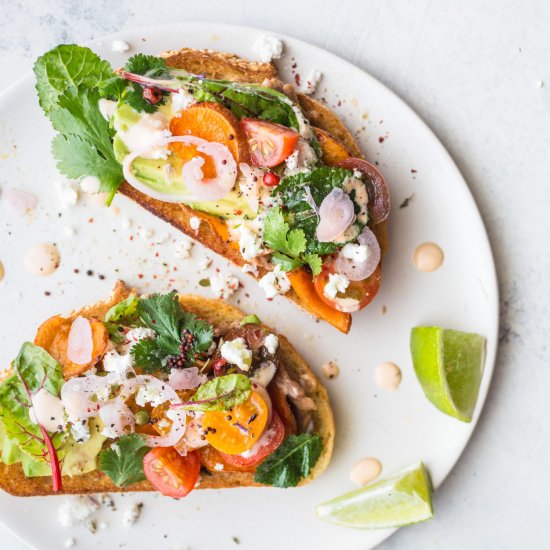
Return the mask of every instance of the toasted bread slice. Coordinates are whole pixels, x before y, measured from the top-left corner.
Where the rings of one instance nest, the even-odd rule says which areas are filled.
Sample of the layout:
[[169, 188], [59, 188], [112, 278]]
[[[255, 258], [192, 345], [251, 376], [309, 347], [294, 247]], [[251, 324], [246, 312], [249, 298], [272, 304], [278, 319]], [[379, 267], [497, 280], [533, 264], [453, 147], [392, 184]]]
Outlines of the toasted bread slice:
[[[204, 50], [184, 49], [177, 51], [167, 51], [161, 54], [169, 66], [186, 70], [196, 74], [203, 74], [208, 78], [223, 79], [261, 84], [266, 80], [277, 78], [277, 71], [274, 64], [247, 61], [231, 54]], [[152, 198], [140, 192], [125, 182], [120, 188], [120, 192], [133, 200], [146, 209], [233, 263], [242, 267], [246, 262], [238, 251], [229, 246], [216, 228], [214, 223], [202, 223], [198, 232], [190, 227], [190, 218], [197, 215], [196, 211], [184, 205], [163, 202]], [[344, 146], [354, 157], [363, 158], [363, 154], [352, 135], [339, 118], [324, 104], [304, 94], [298, 94], [298, 100], [307, 117], [313, 125], [327, 132]], [[351, 315], [336, 311], [334, 316], [326, 316], [322, 318], [346, 334], [351, 326]], [[379, 240], [383, 253], [387, 247], [387, 235], [385, 221], [373, 229]], [[285, 296], [310, 313], [312, 313], [308, 305], [292, 288]], [[258, 279], [265, 275], [266, 271], [260, 267], [257, 276], [249, 274]]]
[[[290, 376], [301, 384], [307, 396], [314, 401], [316, 408], [312, 413], [314, 431], [321, 436], [323, 444], [323, 452], [308, 478], [303, 480], [300, 485], [307, 483], [320, 474], [327, 466], [331, 457], [335, 432], [333, 416], [326, 390], [320, 383], [308, 365], [284, 336], [278, 335], [281, 361]], [[210, 323], [223, 332], [241, 320], [245, 314], [239, 309], [220, 300], [191, 295], [180, 295], [179, 299], [182, 307]], [[105, 474], [97, 470], [83, 475], [63, 476], [63, 491], [55, 494], [76, 494], [114, 492], [155, 491], [154, 487], [146, 480], [124, 488], [117, 487]], [[53, 494], [51, 476], [29, 478], [25, 476], [20, 464], [6, 465], [0, 462], [0, 488], [15, 496], [41, 496]], [[197, 489], [216, 489], [251, 486], [262, 486], [253, 480], [253, 473], [229, 472], [220, 471], [201, 476], [200, 483]], [[109, 309], [114, 305], [127, 297], [131, 292], [122, 281], [118, 281], [108, 299], [71, 313], [68, 318], [75, 318], [79, 315], [96, 318], [102, 320]]]

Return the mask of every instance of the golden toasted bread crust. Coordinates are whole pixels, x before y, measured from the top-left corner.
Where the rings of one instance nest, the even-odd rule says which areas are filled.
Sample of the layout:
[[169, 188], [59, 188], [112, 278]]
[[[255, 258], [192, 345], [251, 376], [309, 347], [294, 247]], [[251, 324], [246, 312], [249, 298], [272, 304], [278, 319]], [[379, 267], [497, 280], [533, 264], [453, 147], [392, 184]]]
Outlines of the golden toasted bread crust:
[[[331, 457], [335, 432], [333, 416], [326, 390], [320, 383], [308, 365], [284, 336], [278, 335], [282, 363], [293, 378], [300, 382], [306, 393], [316, 404], [316, 409], [313, 413], [314, 431], [320, 435], [323, 441], [323, 452], [310, 476], [302, 481], [300, 485], [307, 483], [317, 476], [327, 467]], [[220, 300], [191, 295], [178, 296], [183, 308], [223, 330], [241, 320], [245, 315], [241, 310]], [[116, 487], [106, 475], [99, 471], [95, 471], [77, 476], [63, 476], [63, 492], [54, 494], [78, 494], [112, 492], [154, 491], [154, 487], [146, 480], [124, 488]], [[53, 494], [51, 486], [51, 476], [29, 478], [25, 476], [20, 464], [8, 465], [0, 463], [0, 488], [16, 496], [43, 496]], [[228, 472], [221, 471], [202, 476], [198, 489], [217, 489], [261, 485], [254, 482], [252, 473]], [[115, 284], [110, 297], [106, 300], [71, 313], [69, 319], [80, 315], [89, 316], [103, 320], [106, 313], [113, 305], [126, 298], [131, 292], [121, 280]]]

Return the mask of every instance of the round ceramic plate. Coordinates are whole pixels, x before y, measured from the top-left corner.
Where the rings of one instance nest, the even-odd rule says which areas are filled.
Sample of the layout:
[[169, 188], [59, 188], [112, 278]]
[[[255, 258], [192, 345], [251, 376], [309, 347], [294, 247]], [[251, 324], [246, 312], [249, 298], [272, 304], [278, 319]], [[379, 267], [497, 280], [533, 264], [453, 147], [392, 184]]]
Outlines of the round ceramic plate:
[[[107, 295], [117, 277], [145, 291], [169, 289], [209, 295], [210, 289], [198, 283], [216, 268], [235, 273], [245, 286], [229, 300], [286, 334], [321, 377], [321, 365], [336, 359], [342, 372], [337, 379], [325, 381], [334, 409], [337, 429], [334, 456], [326, 473], [305, 488], [284, 490], [250, 488], [215, 491], [197, 491], [181, 502], [154, 495], [131, 494], [118, 499], [118, 512], [102, 511], [99, 520], [109, 525], [92, 535], [82, 526], [58, 528], [57, 510], [64, 497], [19, 499], [0, 493], [0, 519], [16, 534], [39, 549], [57, 549], [68, 536], [76, 537], [81, 548], [110, 547], [144, 548], [160, 542], [163, 548], [250, 548], [329, 548], [337, 541], [340, 548], [367, 550], [389, 535], [392, 531], [360, 531], [329, 525], [315, 518], [314, 505], [354, 488], [349, 479], [350, 466], [360, 457], [375, 456], [383, 463], [383, 475], [421, 459], [429, 469], [435, 487], [439, 486], [457, 461], [474, 428], [489, 387], [497, 345], [498, 299], [493, 259], [482, 220], [466, 184], [446, 150], [424, 123], [396, 96], [368, 74], [328, 52], [284, 35], [285, 55], [277, 63], [283, 79], [293, 83], [297, 74], [304, 80], [313, 68], [324, 73], [316, 94], [333, 107], [357, 137], [368, 159], [378, 163], [390, 186], [393, 206], [389, 224], [391, 245], [384, 265], [383, 289], [368, 308], [355, 315], [349, 336], [314, 320], [281, 297], [269, 303], [253, 281], [218, 257], [207, 271], [199, 269], [201, 259], [212, 254], [195, 244], [190, 260], [178, 259], [174, 251], [181, 234], [119, 196], [110, 210], [82, 197], [77, 206], [63, 210], [53, 184], [60, 179], [50, 154], [51, 127], [36, 101], [33, 76], [26, 77], [0, 98], [0, 145], [1, 187], [31, 190], [40, 200], [34, 213], [21, 218], [0, 203], [0, 257], [7, 273], [0, 287], [0, 360], [4, 366], [15, 356], [22, 341], [32, 338], [38, 324], [51, 315], [97, 301]], [[483, 334], [488, 338], [486, 367], [474, 421], [466, 425], [439, 412], [426, 400], [414, 374], [409, 351], [410, 327], [433, 324]], [[244, 27], [189, 23], [129, 30], [93, 43], [92, 49], [118, 67], [134, 52], [156, 53], [185, 46], [233, 52], [246, 58], [255, 58], [250, 46], [264, 32]], [[24, 271], [22, 255], [29, 245], [39, 242], [56, 242], [61, 252], [61, 266], [54, 275], [37, 279]], [[435, 273], [416, 272], [410, 260], [415, 246], [426, 241], [435, 241], [445, 250], [445, 264]], [[395, 393], [378, 390], [373, 381], [374, 366], [389, 359], [401, 367], [404, 381]], [[143, 514], [131, 530], [121, 524], [122, 510], [137, 501], [144, 503]], [[128, 54], [112, 53], [112, 40], [123, 39], [133, 47]]]

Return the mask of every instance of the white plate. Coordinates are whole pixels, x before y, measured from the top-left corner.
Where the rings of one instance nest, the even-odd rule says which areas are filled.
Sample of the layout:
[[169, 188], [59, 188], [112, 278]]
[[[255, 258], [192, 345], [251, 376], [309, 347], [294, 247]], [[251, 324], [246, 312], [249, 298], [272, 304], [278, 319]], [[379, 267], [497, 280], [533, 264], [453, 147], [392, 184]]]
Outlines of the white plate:
[[[125, 496], [119, 503], [119, 510], [138, 500], [145, 503], [142, 519], [131, 529], [121, 526], [121, 512], [103, 512], [102, 518], [110, 527], [91, 536], [82, 526], [66, 529], [57, 526], [57, 509], [63, 497], [20, 499], [0, 494], [0, 517], [10, 529], [39, 549], [57, 549], [70, 534], [78, 539], [80, 547], [143, 548], [160, 541], [165, 548], [232, 548], [238, 536], [241, 548], [325, 548], [368, 549], [385, 539], [392, 531], [357, 531], [328, 525], [315, 518], [314, 505], [354, 488], [348, 478], [350, 467], [361, 456], [375, 456], [382, 461], [384, 475], [421, 458], [429, 468], [435, 487], [440, 485], [458, 459], [473, 430], [489, 386], [497, 346], [498, 301], [495, 268], [484, 226], [466, 183], [440, 142], [410, 108], [372, 77], [334, 55], [290, 37], [285, 37], [286, 55], [278, 64], [284, 78], [293, 82], [292, 63], [303, 80], [311, 69], [320, 68], [324, 75], [318, 90], [344, 119], [357, 136], [369, 160], [378, 162], [391, 188], [393, 209], [390, 220], [391, 245], [384, 267], [383, 289], [368, 309], [354, 316], [352, 331], [346, 337], [324, 323], [317, 323], [281, 298], [268, 303], [256, 285], [243, 274], [237, 274], [246, 287], [230, 300], [285, 333], [319, 374], [324, 361], [337, 359], [342, 375], [326, 383], [335, 411], [337, 432], [334, 456], [328, 471], [311, 485], [297, 490], [247, 489], [197, 492], [180, 502], [151, 495]], [[1, 186], [31, 189], [40, 199], [38, 210], [27, 218], [17, 218], [0, 204], [0, 256], [7, 274], [0, 288], [0, 358], [3, 365], [16, 355], [21, 341], [32, 338], [37, 325], [48, 316], [96, 301], [106, 295], [117, 276], [145, 291], [165, 290], [169, 284], [183, 292], [209, 293], [197, 282], [206, 275], [197, 266], [207, 251], [196, 245], [191, 260], [178, 260], [173, 253], [177, 232], [119, 196], [114, 202], [123, 213], [106, 210], [82, 200], [74, 209], [62, 210], [52, 184], [58, 177], [48, 149], [53, 132], [36, 102], [33, 77], [26, 77], [3, 95], [0, 101]], [[422, 324], [435, 324], [483, 334], [488, 339], [486, 368], [474, 422], [465, 425], [437, 411], [425, 398], [412, 370], [408, 344], [410, 328]], [[113, 38], [127, 40], [135, 51], [154, 53], [183, 46], [230, 51], [251, 58], [251, 45], [262, 32], [249, 28], [209, 24], [187, 23], [125, 31], [96, 42], [93, 49], [119, 67], [128, 55], [113, 53], [110, 48]], [[62, 256], [61, 268], [51, 277], [37, 278], [24, 272], [22, 254], [32, 242], [57, 242]], [[416, 271], [409, 260], [416, 245], [426, 241], [437, 241], [447, 254], [443, 267], [432, 275]], [[388, 359], [401, 366], [404, 381], [394, 394], [379, 390], [373, 383], [373, 367]], [[139, 236], [138, 225], [153, 229], [156, 237], [168, 233], [173, 240], [156, 246]], [[134, 222], [133, 228], [124, 230], [122, 220], [129, 216]], [[398, 208], [404, 199], [414, 194], [408, 208]], [[213, 267], [227, 268], [226, 262], [217, 258]]]

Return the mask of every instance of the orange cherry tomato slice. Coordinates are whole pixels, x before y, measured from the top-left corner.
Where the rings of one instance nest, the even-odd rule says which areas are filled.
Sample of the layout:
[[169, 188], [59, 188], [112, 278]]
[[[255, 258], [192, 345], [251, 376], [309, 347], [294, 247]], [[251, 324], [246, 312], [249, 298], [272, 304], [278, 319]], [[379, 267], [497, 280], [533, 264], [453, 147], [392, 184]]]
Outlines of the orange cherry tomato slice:
[[144, 458], [143, 463], [145, 476], [158, 491], [163, 495], [175, 498], [180, 498], [184, 497], [192, 491], [198, 479], [201, 467], [199, 454], [195, 451], [188, 452], [186, 456], [182, 456], [172, 447], [156, 447], [147, 453]]
[[241, 120], [241, 126], [248, 139], [251, 160], [254, 165], [262, 167], [273, 167], [281, 163], [293, 153], [299, 138], [299, 134], [294, 130], [280, 124], [272, 123], [257, 119], [245, 118]]
[[206, 433], [206, 439], [211, 446], [224, 453], [233, 455], [242, 453], [251, 448], [258, 441], [264, 430], [267, 423], [269, 411], [266, 403], [259, 393], [252, 391], [249, 397], [242, 403], [227, 411], [209, 411], [204, 414], [202, 423], [203, 429]]
[[361, 310], [371, 302], [379, 291], [381, 284], [381, 271], [379, 265], [371, 276], [364, 280], [360, 281], [351, 281], [344, 294], [339, 292], [334, 299], [325, 295], [324, 290], [329, 278], [329, 274], [333, 272], [329, 263], [315, 279], [315, 289], [319, 297], [328, 305], [339, 311], [350, 313]]

